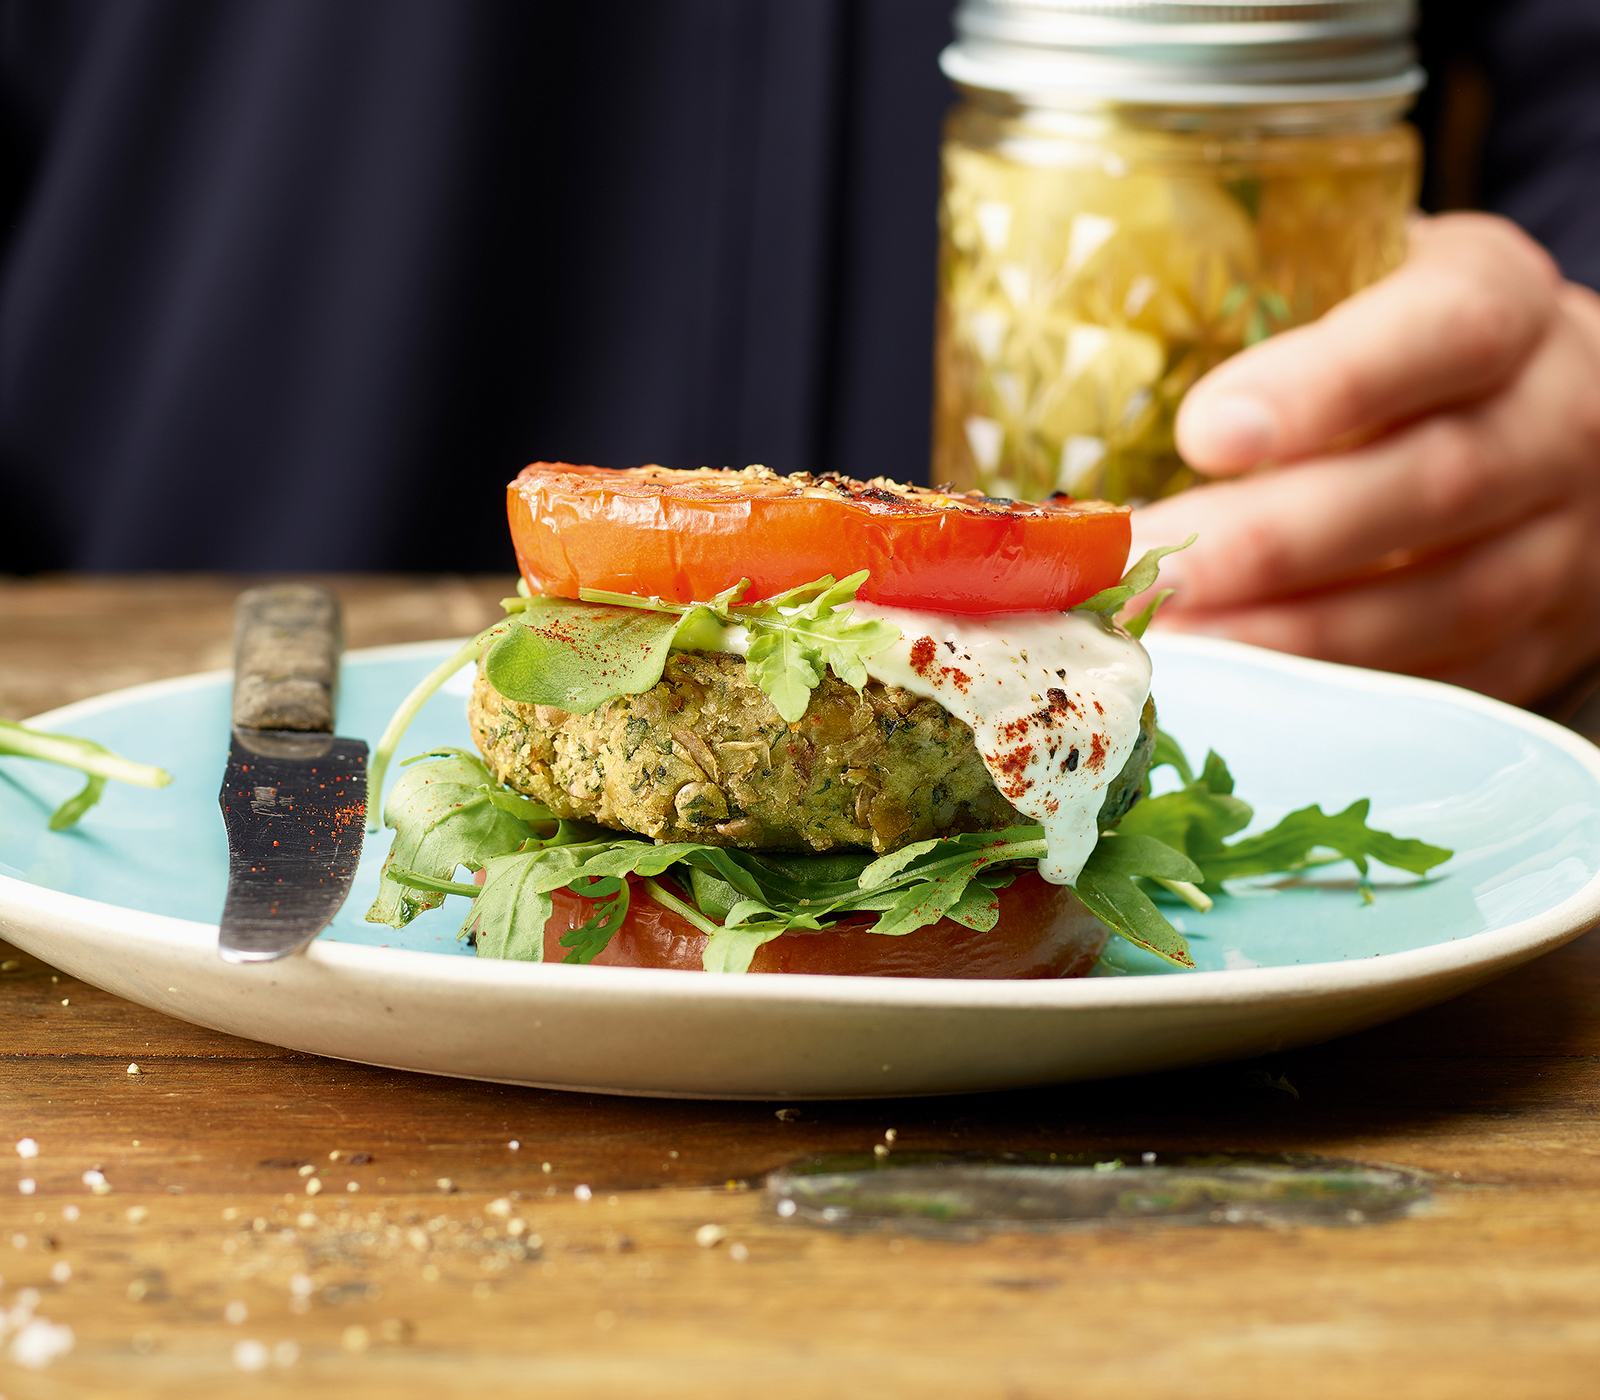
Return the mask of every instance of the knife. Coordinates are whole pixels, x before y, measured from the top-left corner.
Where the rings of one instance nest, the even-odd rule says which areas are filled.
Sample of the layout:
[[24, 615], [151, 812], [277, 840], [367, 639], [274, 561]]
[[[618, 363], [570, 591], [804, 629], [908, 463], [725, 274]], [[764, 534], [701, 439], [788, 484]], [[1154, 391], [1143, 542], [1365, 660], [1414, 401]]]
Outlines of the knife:
[[237, 599], [231, 745], [219, 800], [229, 843], [229, 881], [219, 929], [219, 953], [226, 962], [244, 963], [276, 960], [302, 949], [329, 923], [346, 899], [359, 861], [365, 824], [367, 744], [332, 734], [343, 628], [337, 599], [324, 589], [300, 585], [276, 585], [249, 590]]

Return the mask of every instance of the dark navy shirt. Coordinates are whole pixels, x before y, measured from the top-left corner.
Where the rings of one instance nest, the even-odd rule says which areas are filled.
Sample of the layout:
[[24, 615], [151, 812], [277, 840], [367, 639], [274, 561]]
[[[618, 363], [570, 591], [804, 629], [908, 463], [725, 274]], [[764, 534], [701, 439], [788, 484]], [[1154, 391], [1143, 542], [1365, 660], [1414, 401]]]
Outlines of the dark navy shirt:
[[[953, 0], [339, 0], [0, 0], [0, 569], [508, 569], [501, 487], [529, 459], [822, 468], [922, 480], [928, 458], [938, 141], [950, 92], [936, 65]], [[1482, 198], [1546, 242], [1570, 276], [1600, 284], [1600, 0], [1446, 1], [1427, 12], [1426, 61], [1476, 63], [1493, 95], [1482, 158]]]

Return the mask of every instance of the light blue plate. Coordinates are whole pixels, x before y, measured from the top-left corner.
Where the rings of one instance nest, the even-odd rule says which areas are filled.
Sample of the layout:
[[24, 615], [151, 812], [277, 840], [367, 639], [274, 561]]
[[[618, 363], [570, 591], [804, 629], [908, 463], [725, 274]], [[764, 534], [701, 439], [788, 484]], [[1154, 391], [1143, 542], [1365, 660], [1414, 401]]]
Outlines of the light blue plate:
[[[71, 705], [40, 720], [172, 770], [177, 781], [159, 793], [114, 786], [76, 830], [51, 835], [44, 821], [75, 780], [40, 764], [0, 759], [0, 935], [83, 980], [160, 1011], [234, 1034], [365, 1063], [511, 1083], [634, 1094], [723, 1098], [838, 1098], [969, 1092], [1120, 1075], [1273, 1052], [1346, 1034], [1459, 993], [1567, 941], [1600, 919], [1600, 750], [1550, 722], [1462, 691], [1401, 677], [1349, 670], [1200, 638], [1154, 642], [1162, 720], [1198, 760], [1209, 745], [1226, 755], [1262, 826], [1311, 801], [1331, 811], [1368, 796], [1377, 825], [1454, 849], [1458, 854], [1429, 882], [1376, 870], [1376, 900], [1363, 903], [1350, 868], [1322, 867], [1313, 881], [1257, 883], [1201, 916], [1179, 909], [1201, 970], [1180, 975], [1114, 941], [1094, 978], [1026, 982], [795, 976], [713, 976], [698, 972], [505, 962], [465, 956], [454, 935], [463, 910], [447, 906], [399, 932], [363, 923], [388, 837], [371, 837], [350, 904], [302, 956], [247, 967], [222, 962], [215, 947], [227, 860], [216, 797], [224, 762], [230, 679], [223, 673], [148, 686]], [[402, 694], [446, 653], [445, 642], [350, 655], [339, 732], [374, 739]], [[425, 708], [404, 749], [466, 743], [465, 675]]]
[[[1453, 849], [1456, 856], [1426, 881], [1374, 867], [1375, 900], [1363, 902], [1352, 866], [1322, 867], [1312, 879], [1243, 887], [1205, 916], [1175, 906], [1169, 912], [1190, 940], [1199, 969], [1216, 971], [1365, 959], [1464, 938], [1542, 915], [1566, 901], [1600, 873], [1600, 787], [1584, 741], [1515, 710], [1461, 692], [1390, 676], [1321, 666], [1209, 641], [1152, 637], [1161, 721], [1198, 762], [1212, 746], [1232, 765], [1239, 795], [1256, 807], [1255, 830], [1312, 801], [1331, 812], [1368, 796], [1375, 826]], [[176, 781], [158, 793], [111, 784], [104, 800], [72, 831], [51, 834], [44, 821], [77, 780], [42, 764], [0, 758], [0, 875], [116, 906], [214, 924], [223, 902], [228, 857], [216, 797], [226, 753], [230, 676], [217, 672], [71, 706], [59, 722], [134, 759], [167, 767]], [[440, 643], [353, 653], [345, 662], [338, 730], [374, 742], [397, 702], [451, 645]], [[353, 893], [324, 939], [470, 957], [455, 935], [466, 903], [456, 898], [401, 931], [363, 922], [390, 834], [370, 834]], [[425, 707], [403, 744], [405, 755], [443, 743], [471, 747], [463, 714], [469, 673], [463, 673]], [[1184, 974], [1113, 939], [1099, 974]]]

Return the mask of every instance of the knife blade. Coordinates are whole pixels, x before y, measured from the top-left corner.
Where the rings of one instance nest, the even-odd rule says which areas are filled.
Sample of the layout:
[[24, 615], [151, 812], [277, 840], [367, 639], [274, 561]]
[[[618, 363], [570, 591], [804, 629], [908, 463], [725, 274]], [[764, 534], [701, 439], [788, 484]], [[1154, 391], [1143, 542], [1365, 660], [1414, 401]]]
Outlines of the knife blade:
[[359, 862], [364, 834], [368, 747], [365, 742], [333, 735], [342, 628], [338, 600], [326, 590], [302, 585], [274, 585], [242, 593], [236, 605], [235, 668], [230, 749], [219, 800], [229, 843], [229, 881], [219, 927], [219, 953], [225, 961], [243, 963], [275, 960], [303, 949], [331, 920], [346, 899]]

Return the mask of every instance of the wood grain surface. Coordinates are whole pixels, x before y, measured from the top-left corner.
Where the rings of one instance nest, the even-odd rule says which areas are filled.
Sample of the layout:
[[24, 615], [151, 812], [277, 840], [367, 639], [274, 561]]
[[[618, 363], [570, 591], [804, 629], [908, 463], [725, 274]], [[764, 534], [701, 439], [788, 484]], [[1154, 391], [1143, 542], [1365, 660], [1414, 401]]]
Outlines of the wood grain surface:
[[[323, 1060], [194, 1028], [108, 996], [0, 944], [0, 1300], [11, 1333], [0, 1346], [0, 1392], [7, 1400], [284, 1395], [320, 1397], [862, 1395], [1234, 1397], [1244, 1395], [1591, 1396], [1600, 1391], [1600, 938], [1592, 935], [1486, 988], [1390, 1026], [1276, 1060], [1091, 1085], [958, 1099], [805, 1105], [787, 1122], [769, 1106], [628, 1100], [450, 1081]], [[779, 1219], [761, 1187], [765, 1172], [812, 1151], [870, 1151], [893, 1128], [892, 1150], [1288, 1151], [1403, 1165], [1435, 1174], [1432, 1206], [1406, 1221], [1346, 1228], [1154, 1227], [995, 1234], [964, 1243], [875, 1230], [847, 1234]], [[21, 716], [109, 687], [226, 663], [234, 579], [180, 578], [0, 583], [0, 712]], [[464, 633], [493, 617], [506, 580], [331, 580], [345, 598], [351, 646]], [[30, 1317], [73, 1330], [73, 1347], [37, 1370], [17, 1364], [18, 1326]]]

